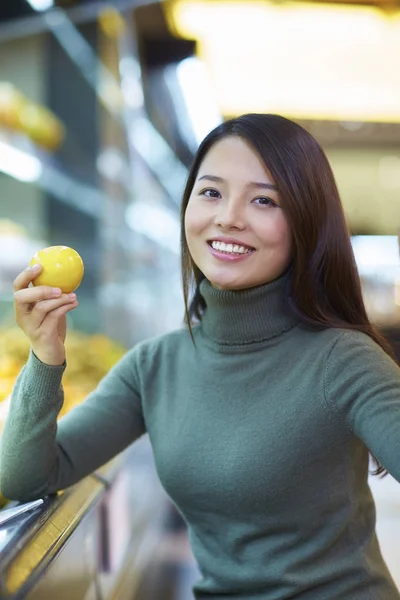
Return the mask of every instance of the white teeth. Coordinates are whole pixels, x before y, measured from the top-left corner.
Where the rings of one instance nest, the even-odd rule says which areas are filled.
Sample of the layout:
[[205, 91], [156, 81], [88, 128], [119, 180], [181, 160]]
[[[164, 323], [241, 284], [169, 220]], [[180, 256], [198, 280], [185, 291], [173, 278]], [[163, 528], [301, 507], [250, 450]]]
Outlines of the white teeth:
[[216, 241], [212, 241], [211, 246], [216, 250], [223, 252], [231, 253], [242, 254], [250, 253], [252, 250], [243, 246], [236, 245], [230, 244], [225, 244], [224, 242]]

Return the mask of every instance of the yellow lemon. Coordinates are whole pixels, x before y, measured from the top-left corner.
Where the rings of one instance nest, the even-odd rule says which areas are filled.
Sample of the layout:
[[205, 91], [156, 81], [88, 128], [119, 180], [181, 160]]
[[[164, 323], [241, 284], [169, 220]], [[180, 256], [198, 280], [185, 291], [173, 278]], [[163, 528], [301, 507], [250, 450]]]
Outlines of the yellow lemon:
[[42, 264], [42, 270], [39, 276], [32, 282], [34, 286], [43, 285], [60, 288], [63, 293], [70, 293], [77, 289], [82, 280], [84, 272], [84, 266], [81, 256], [73, 249], [66, 246], [52, 246], [38, 251], [33, 257], [30, 262], [30, 266], [37, 264]]

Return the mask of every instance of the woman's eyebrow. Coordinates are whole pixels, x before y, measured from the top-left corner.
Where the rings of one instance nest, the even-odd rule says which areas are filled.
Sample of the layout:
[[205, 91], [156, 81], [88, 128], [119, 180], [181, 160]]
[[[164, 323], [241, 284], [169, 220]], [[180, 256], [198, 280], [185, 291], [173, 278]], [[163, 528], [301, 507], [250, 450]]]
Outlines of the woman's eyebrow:
[[247, 185], [250, 187], [253, 187], [271, 190], [276, 191], [278, 191], [278, 189], [276, 185], [268, 183], [256, 182], [251, 182]]
[[206, 179], [210, 181], [216, 182], [219, 183], [223, 183], [226, 181], [222, 178], [217, 176], [209, 175], [204, 175], [200, 177], [199, 176], [198, 181]]
[[[278, 189], [276, 185], [270, 183], [258, 182], [250, 182], [246, 185], [249, 187], [254, 187], [264, 189], [272, 190], [274, 191], [278, 191]], [[207, 180], [212, 181], [218, 183], [225, 183], [225, 179], [222, 178], [218, 176], [210, 175], [206, 174], [198, 178], [198, 181], [203, 180]]]

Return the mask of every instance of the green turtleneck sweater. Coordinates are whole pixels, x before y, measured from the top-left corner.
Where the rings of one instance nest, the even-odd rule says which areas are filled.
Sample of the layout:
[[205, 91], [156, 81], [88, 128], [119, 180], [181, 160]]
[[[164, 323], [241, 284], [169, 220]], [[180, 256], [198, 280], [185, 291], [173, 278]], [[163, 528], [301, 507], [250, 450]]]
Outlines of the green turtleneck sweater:
[[160, 480], [186, 520], [193, 550], [203, 577], [195, 587], [196, 598], [284, 600], [394, 600], [400, 597], [382, 559], [375, 533], [375, 507], [368, 484], [368, 447], [395, 478], [400, 481], [400, 370], [375, 343], [363, 334], [336, 329], [316, 330], [298, 321], [285, 304], [285, 277], [270, 284], [239, 292], [216, 290], [205, 280], [200, 287], [207, 306], [202, 322], [194, 328], [195, 347], [184, 329], [139, 344], [109, 373], [87, 400], [55, 425], [62, 402], [61, 380], [64, 368], [44, 366], [32, 354], [16, 382], [9, 417], [2, 437], [0, 489], [10, 498], [29, 500], [71, 485], [113, 457], [147, 431], [150, 437]]

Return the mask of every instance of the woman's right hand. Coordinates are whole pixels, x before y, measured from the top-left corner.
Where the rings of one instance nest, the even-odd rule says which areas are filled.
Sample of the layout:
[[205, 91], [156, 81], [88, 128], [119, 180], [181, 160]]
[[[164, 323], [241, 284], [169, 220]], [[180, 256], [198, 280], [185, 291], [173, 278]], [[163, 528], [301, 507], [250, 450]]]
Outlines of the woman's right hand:
[[24, 332], [30, 341], [32, 349], [39, 360], [47, 365], [62, 365], [65, 360], [66, 313], [77, 307], [78, 303], [75, 294], [63, 294], [60, 289], [46, 286], [29, 287], [29, 284], [41, 273], [41, 265], [36, 265], [28, 268], [18, 275], [14, 282], [14, 304], [17, 324]]

